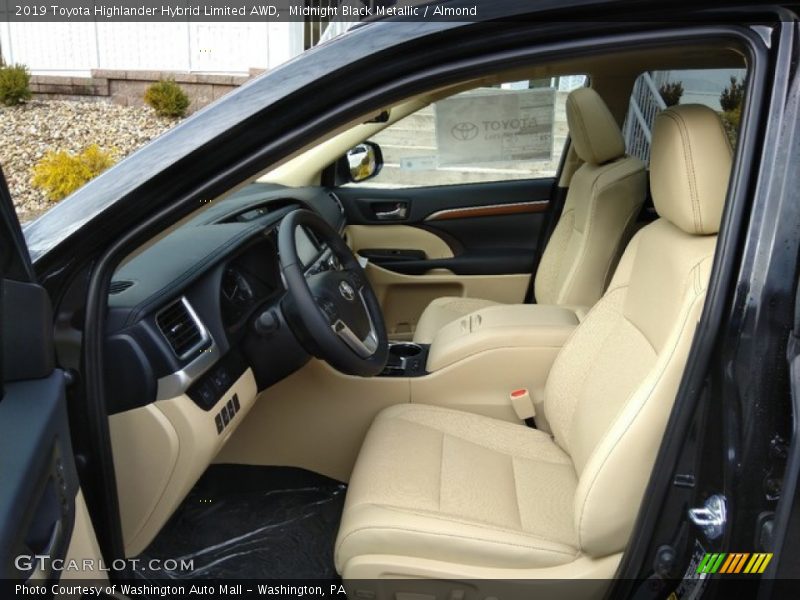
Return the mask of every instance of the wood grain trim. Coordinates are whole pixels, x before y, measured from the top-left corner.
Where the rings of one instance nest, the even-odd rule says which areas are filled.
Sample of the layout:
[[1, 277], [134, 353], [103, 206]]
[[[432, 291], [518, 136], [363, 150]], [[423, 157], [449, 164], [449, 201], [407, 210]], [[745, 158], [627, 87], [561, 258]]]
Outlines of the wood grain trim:
[[513, 203], [448, 209], [435, 212], [428, 216], [424, 221], [433, 221], [506, 215], [539, 213], [546, 211], [549, 205], [549, 201], [544, 200], [542, 201], [521, 202]]

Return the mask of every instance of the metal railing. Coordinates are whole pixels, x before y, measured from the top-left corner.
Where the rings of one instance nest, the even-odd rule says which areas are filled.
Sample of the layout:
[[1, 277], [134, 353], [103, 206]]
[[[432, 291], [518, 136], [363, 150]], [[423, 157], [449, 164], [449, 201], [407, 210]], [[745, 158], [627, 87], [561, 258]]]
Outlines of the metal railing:
[[629, 107], [623, 127], [623, 132], [627, 153], [638, 158], [649, 165], [652, 126], [656, 115], [666, 107], [655, 81], [648, 71], [636, 78], [629, 103]]

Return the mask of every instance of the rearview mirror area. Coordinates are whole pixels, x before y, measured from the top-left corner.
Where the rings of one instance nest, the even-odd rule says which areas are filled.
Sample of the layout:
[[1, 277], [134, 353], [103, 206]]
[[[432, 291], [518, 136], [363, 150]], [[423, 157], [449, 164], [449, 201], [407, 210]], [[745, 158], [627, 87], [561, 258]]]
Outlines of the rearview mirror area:
[[367, 141], [357, 145], [347, 151], [343, 159], [343, 173], [350, 182], [355, 183], [361, 182], [374, 177], [379, 173], [383, 165], [383, 159], [382, 152], [379, 145], [374, 142]]

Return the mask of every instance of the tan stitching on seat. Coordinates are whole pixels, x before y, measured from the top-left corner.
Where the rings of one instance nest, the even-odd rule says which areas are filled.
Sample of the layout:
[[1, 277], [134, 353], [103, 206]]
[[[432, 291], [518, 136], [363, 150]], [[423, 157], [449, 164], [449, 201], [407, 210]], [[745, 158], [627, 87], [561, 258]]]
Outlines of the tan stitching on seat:
[[[612, 446], [606, 454], [602, 462], [596, 470], [586, 492], [581, 509], [580, 518], [577, 530], [579, 548], [583, 548], [583, 524], [586, 514], [585, 510], [596, 481], [604, 467], [627, 432], [635, 422], [638, 415], [648, 403], [653, 393], [664, 374], [678, 346], [695, 303], [703, 298], [702, 294], [695, 296], [685, 313], [683, 321], [680, 328], [680, 332], [675, 338], [672, 348], [666, 356], [662, 367], [645, 398], [643, 399], [635, 413], [631, 417], [627, 426], [617, 437]], [[639, 392], [639, 387], [631, 393], [615, 421], [595, 447], [595, 449], [604, 443], [613, 430], [613, 426], [621, 416], [631, 399]]]
[[688, 126], [683, 116], [674, 112], [664, 111], [663, 115], [673, 120], [677, 126], [684, 152], [683, 155], [686, 171], [689, 175], [687, 179], [689, 184], [690, 198], [695, 229], [696, 233], [701, 233], [703, 230], [701, 210], [699, 198], [699, 191], [697, 187], [697, 180], [692, 152]]
[[[479, 442], [469, 438], [455, 436], [439, 428], [404, 417], [401, 414], [394, 416], [394, 418], [414, 425], [420, 427], [467, 442], [502, 455], [513, 456], [511, 453]], [[566, 466], [572, 464], [568, 457], [564, 457], [562, 461], [557, 461], [538, 456], [535, 460], [547, 464]], [[533, 435], [527, 443], [542, 445], [546, 439], [548, 443], [553, 443], [557, 448], [563, 452], [563, 450], [549, 438], [538, 440], [535, 438], [540, 436]], [[509, 429], [514, 427], [522, 429], [524, 425], [513, 425], [509, 423]], [[409, 403], [409, 407], [414, 406]], [[519, 432], [524, 434], [529, 432]]]
[[[589, 195], [593, 199], [587, 226], [583, 234], [583, 241], [580, 256], [573, 262], [567, 277], [566, 285], [562, 284], [561, 292], [557, 296], [557, 303], [563, 303], [575, 285], [576, 280], [575, 273], [579, 265], [584, 261], [588, 248], [588, 239], [596, 224], [595, 218], [599, 203], [598, 198], [601, 193], [630, 178], [639, 175], [640, 171], [635, 171], [617, 180], [607, 183], [597, 189], [599, 185], [600, 179], [612, 172], [615, 167], [624, 166], [628, 166], [628, 160], [622, 159], [611, 165], [609, 169], [596, 177]], [[612, 262], [616, 252], [611, 255], [608, 263]]]
[[613, 277], [616, 266], [618, 265], [624, 252], [626, 241], [629, 243], [631, 236], [630, 232], [635, 224], [641, 209], [641, 205], [635, 205], [631, 211], [621, 231], [622, 233], [619, 241], [606, 267], [606, 272], [603, 281], [603, 289], [606, 290], [606, 287], [610, 282]]
[[349, 538], [359, 532], [380, 530], [387, 531], [397, 531], [411, 533], [416, 533], [430, 536], [464, 540], [511, 547], [522, 548], [529, 550], [533, 550], [565, 556], [578, 556], [580, 552], [576, 549], [570, 552], [553, 548], [502, 541], [454, 534], [440, 533], [413, 528], [381, 525], [382, 526], [365, 526], [355, 529], [344, 536], [339, 542], [336, 552], [338, 554]]
[[438, 513], [429, 512], [422, 509], [413, 509], [385, 504], [378, 504], [370, 502], [365, 502], [354, 506], [373, 506], [382, 509], [404, 514], [411, 514], [416, 516], [438, 520], [459, 525], [472, 527], [483, 530], [500, 532], [550, 543], [564, 547], [573, 548], [570, 544], [563, 542], [546, 538], [546, 537], [522, 530], [517, 530], [497, 525], [473, 520], [463, 519]]

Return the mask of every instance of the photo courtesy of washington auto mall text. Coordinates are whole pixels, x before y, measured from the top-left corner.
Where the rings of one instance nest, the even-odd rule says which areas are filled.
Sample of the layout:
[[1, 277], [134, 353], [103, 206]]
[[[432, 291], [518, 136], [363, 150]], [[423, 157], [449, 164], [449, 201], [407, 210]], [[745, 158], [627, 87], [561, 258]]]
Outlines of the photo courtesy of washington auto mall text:
[[15, 585], [13, 592], [17, 598], [148, 598], [215, 598], [219, 597], [236, 598], [259, 597], [294, 598], [348, 598], [344, 587], [340, 582], [322, 585], [295, 583], [231, 583], [203, 582], [199, 580], [195, 583], [172, 582], [168, 583], [124, 583], [116, 584], [95, 582], [73, 583], [35, 584], [29, 583]]

